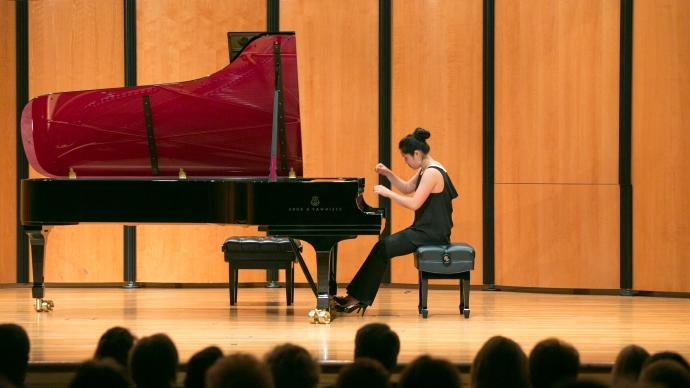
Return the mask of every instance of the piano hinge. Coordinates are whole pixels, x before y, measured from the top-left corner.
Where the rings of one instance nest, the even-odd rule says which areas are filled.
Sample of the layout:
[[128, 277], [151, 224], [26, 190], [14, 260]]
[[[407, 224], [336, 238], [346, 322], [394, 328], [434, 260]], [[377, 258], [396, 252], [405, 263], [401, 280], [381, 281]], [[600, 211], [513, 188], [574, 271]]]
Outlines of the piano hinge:
[[77, 178], [77, 174], [76, 173], [73, 169], [74, 168], [70, 168], [69, 170], [68, 177], [70, 179], [75, 179]]
[[179, 171], [178, 176], [180, 180], [186, 180], [187, 178], [187, 176], [183, 168], [180, 168]]

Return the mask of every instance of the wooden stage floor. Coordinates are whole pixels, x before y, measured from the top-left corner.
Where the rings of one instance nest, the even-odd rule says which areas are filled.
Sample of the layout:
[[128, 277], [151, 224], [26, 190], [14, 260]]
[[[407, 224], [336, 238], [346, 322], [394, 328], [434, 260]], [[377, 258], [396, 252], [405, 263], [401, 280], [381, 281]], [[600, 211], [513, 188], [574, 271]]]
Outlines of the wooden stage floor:
[[365, 323], [384, 322], [391, 326], [401, 338], [400, 361], [403, 365], [423, 353], [445, 358], [458, 365], [468, 365], [484, 342], [492, 336], [500, 334], [516, 340], [527, 353], [540, 340], [554, 335], [571, 343], [579, 350], [583, 366], [610, 366], [623, 346], [635, 343], [650, 351], [675, 350], [690, 360], [690, 298], [553, 294], [472, 290], [470, 299], [471, 315], [467, 320], [458, 314], [458, 292], [450, 289], [431, 289], [429, 296], [429, 319], [422, 319], [417, 313], [417, 288], [382, 288], [374, 306], [362, 317], [354, 315], [337, 316], [329, 326], [308, 323], [307, 314], [316, 301], [308, 288], [296, 288], [294, 306], [285, 306], [285, 289], [240, 288], [237, 305], [230, 308], [227, 288], [47, 288], [46, 297], [55, 301], [55, 311], [40, 314], [33, 310], [30, 287], [0, 288], [0, 321], [18, 323], [26, 329], [31, 339], [31, 363], [35, 365], [48, 364], [72, 364], [91, 357], [99, 337], [107, 329], [113, 326], [126, 326], [138, 337], [164, 332], [171, 336], [178, 348], [181, 362], [185, 363], [193, 353], [209, 345], [217, 345], [226, 352], [244, 351], [261, 357], [276, 344], [291, 342], [305, 347], [325, 365], [347, 362], [352, 359], [355, 332]]

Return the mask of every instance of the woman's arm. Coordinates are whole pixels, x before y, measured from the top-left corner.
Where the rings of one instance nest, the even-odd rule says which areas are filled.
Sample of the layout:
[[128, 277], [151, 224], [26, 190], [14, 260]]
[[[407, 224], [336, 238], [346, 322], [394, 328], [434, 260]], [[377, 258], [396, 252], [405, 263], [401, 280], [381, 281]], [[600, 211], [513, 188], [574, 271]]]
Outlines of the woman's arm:
[[391, 199], [403, 206], [414, 211], [421, 207], [428, 197], [433, 191], [436, 185], [443, 182], [443, 177], [439, 171], [435, 169], [427, 169], [422, 176], [419, 186], [412, 196], [407, 196], [396, 193], [381, 185], [376, 185], [374, 188], [375, 193]]
[[408, 181], [404, 181], [391, 171], [388, 167], [381, 163], [380, 163], [375, 166], [375, 170], [378, 174], [383, 175], [390, 181], [392, 186], [404, 194], [410, 194], [415, 190], [417, 175], [412, 176]]

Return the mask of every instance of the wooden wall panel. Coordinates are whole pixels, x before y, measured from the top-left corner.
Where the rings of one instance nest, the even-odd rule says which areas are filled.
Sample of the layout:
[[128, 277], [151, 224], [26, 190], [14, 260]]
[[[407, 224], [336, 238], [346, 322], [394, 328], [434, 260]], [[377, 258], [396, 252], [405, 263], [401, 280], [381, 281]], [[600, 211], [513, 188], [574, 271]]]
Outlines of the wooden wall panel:
[[496, 284], [510, 286], [572, 288], [619, 288], [619, 213], [618, 182], [618, 111], [620, 2], [605, 0], [560, 1], [540, 0], [498, 0], [496, 4], [495, 77], [495, 163]]
[[[45, 0], [29, 2], [29, 96], [34, 97], [52, 92], [102, 88], [122, 86], [124, 82], [123, 57], [123, 12], [121, 0], [76, 0], [72, 1]], [[122, 281], [122, 225], [79, 225], [54, 228], [49, 237], [46, 260], [45, 275], [47, 282], [107, 282]], [[30, 176], [37, 177], [36, 173], [32, 171]]]
[[501, 184], [496, 186], [495, 194], [496, 234], [496, 264], [496, 284], [525, 287], [615, 289], [619, 287], [619, 190], [617, 185], [557, 185]]
[[[187, 1], [183, 0], [140, 1], [137, 5], [137, 58], [138, 85], [154, 84], [195, 79], [215, 72], [227, 65], [229, 59], [226, 33], [230, 31], [266, 31], [266, 0]], [[258, 235], [257, 227], [194, 225], [143, 225], [137, 227], [137, 280], [145, 282], [182, 282], [189, 283], [228, 282], [228, 265], [224, 262], [221, 246], [225, 238], [234, 235]], [[255, 281], [265, 279], [265, 271], [240, 271], [240, 281]]]
[[618, 99], [619, 67], [619, 2], [607, 0], [556, 1], [548, 0], [496, 0], [495, 11], [495, 178], [497, 183], [581, 183], [612, 184], [618, 182]]
[[[415, 174], [403, 161], [398, 150], [398, 141], [419, 126], [429, 129], [432, 135], [429, 141], [431, 148], [430, 154], [445, 166], [461, 196], [454, 201], [452, 241], [465, 241], [477, 249], [476, 264], [472, 282], [481, 284], [482, 278], [482, 42], [482, 2], [475, 0], [453, 0], [435, 1], [415, 0], [393, 5], [393, 100], [392, 167], [401, 177], [409, 177]], [[417, 283], [417, 274], [411, 255], [393, 260], [392, 281], [398, 283]], [[394, 204], [392, 232], [411, 226], [414, 212]]]
[[[378, 199], [372, 190], [378, 179], [373, 169], [378, 159], [378, 0], [344, 0], [338, 1], [304, 0], [282, 0], [280, 6], [280, 21], [282, 31], [296, 31], [297, 36], [300, 100], [304, 162], [304, 175], [310, 177], [365, 177], [366, 183], [364, 198], [370, 206], [378, 206]], [[353, 240], [345, 241], [339, 244], [338, 282], [348, 283], [376, 241], [376, 237], [361, 236]], [[313, 250], [308, 248], [305, 260], [313, 273], [315, 269]]]
[[690, 183], [690, 89], [690, 22], [690, 2], [683, 0], [667, 0], [651, 1], [635, 1], [634, 21], [633, 76], [633, 211], [633, 238], [634, 270], [633, 288], [643, 290], [690, 292]]
[[14, 283], [16, 279], [16, 164], [16, 97], [15, 8], [16, 2], [5, 1], [0, 3], [0, 162], [0, 221], [0, 274], [0, 283]]

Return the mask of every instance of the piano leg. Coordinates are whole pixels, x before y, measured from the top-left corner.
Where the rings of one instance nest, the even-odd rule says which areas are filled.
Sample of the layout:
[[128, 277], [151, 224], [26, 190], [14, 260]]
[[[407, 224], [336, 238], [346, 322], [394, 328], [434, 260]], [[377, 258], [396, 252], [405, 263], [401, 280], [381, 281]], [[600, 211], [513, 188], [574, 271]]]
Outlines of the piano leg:
[[35, 300], [35, 311], [40, 312], [52, 311], [54, 304], [51, 300], [43, 299], [44, 295], [44, 261], [45, 249], [49, 228], [41, 228], [37, 229], [29, 228], [25, 228], [30, 244], [33, 275], [33, 279], [32, 296]]
[[326, 324], [331, 322], [331, 316], [330, 305], [331, 297], [337, 293], [336, 272], [336, 267], [337, 243], [343, 239], [352, 238], [348, 236], [298, 236], [297, 238], [307, 242], [313, 246], [316, 252], [317, 276], [317, 300], [316, 309], [309, 311], [309, 317], [312, 323], [317, 323]]
[[309, 316], [313, 324], [314, 323], [330, 323], [331, 318], [330, 309], [330, 291], [331, 269], [332, 248], [327, 249], [320, 249], [315, 246], [316, 252], [317, 274], [317, 302], [315, 310], [310, 311]]
[[[315, 292], [317, 300], [316, 308], [310, 311], [308, 315], [311, 323], [317, 323], [326, 324], [331, 322], [331, 299], [337, 292], [336, 274], [337, 254], [337, 245], [339, 241], [356, 238], [356, 235], [335, 235], [307, 234], [303, 235], [298, 233], [292, 234], [276, 233], [278, 234], [271, 234], [269, 229], [269, 235], [284, 236], [305, 241], [311, 245], [316, 250], [317, 277], [316, 288]], [[300, 252], [294, 246], [295, 252]], [[304, 272], [308, 275], [308, 270]]]
[[329, 292], [330, 296], [337, 295], [337, 283], [336, 279], [337, 259], [337, 254], [338, 246], [337, 241], [331, 250], [330, 260], [329, 287]]

